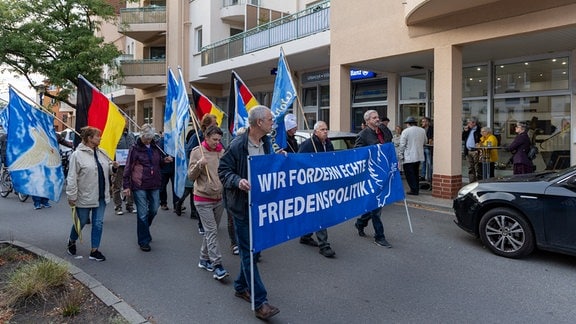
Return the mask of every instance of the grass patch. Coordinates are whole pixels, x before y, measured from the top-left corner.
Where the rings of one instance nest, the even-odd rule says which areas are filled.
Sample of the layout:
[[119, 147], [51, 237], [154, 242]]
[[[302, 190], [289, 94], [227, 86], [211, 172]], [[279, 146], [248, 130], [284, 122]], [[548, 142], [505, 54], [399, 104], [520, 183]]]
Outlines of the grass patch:
[[43, 258], [40, 258], [24, 264], [16, 269], [9, 277], [5, 291], [4, 290], [5, 301], [7, 305], [13, 305], [19, 302], [22, 302], [31, 297], [44, 297], [52, 288], [64, 285], [68, 279], [68, 274], [66, 266]]
[[33, 259], [33, 255], [23, 253], [18, 249], [9, 245], [4, 246], [0, 246], [0, 266], [10, 263], [25, 261], [29, 261]]

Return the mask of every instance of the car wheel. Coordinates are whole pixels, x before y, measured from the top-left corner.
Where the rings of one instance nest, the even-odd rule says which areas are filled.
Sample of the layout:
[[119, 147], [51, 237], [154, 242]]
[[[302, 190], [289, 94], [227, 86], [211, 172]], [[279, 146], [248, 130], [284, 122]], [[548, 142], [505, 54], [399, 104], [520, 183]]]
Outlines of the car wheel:
[[530, 254], [534, 249], [535, 245], [534, 236], [530, 226], [526, 219], [517, 212], [511, 209], [505, 208], [496, 208], [485, 213], [480, 222], [479, 227], [479, 232], [482, 242], [494, 253], [501, 256], [512, 258], [519, 258]]

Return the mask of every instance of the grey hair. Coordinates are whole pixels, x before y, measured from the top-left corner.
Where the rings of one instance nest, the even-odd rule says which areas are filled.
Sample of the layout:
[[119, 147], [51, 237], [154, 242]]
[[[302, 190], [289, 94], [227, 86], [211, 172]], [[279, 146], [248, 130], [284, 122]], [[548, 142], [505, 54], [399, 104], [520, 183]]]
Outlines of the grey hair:
[[517, 126], [521, 128], [522, 130], [526, 130], [527, 128], [527, 124], [524, 122], [517, 122], [516, 125]]
[[257, 120], [266, 118], [266, 112], [270, 112], [270, 109], [267, 107], [262, 105], [258, 105], [249, 110], [248, 122], [250, 126], [256, 126], [257, 124]]
[[367, 121], [369, 120], [371, 114], [374, 113], [378, 114], [379, 113], [375, 110], [369, 110], [365, 112], [363, 118], [364, 116], [364, 120]]
[[143, 124], [141, 128], [141, 138], [145, 140], [150, 140], [154, 139], [155, 135], [155, 130], [153, 126], [149, 124]]
[[478, 121], [477, 117], [471, 116], [473, 117], [468, 118], [467, 121], [472, 122], [474, 122], [476, 125], [478, 122]]
[[492, 133], [492, 129], [489, 127], [482, 127], [481, 130], [486, 132], [488, 133]]
[[318, 121], [314, 124], [313, 129], [315, 131], [319, 129], [317, 128], [319, 128], [321, 124], [323, 124], [328, 125], [323, 121]]

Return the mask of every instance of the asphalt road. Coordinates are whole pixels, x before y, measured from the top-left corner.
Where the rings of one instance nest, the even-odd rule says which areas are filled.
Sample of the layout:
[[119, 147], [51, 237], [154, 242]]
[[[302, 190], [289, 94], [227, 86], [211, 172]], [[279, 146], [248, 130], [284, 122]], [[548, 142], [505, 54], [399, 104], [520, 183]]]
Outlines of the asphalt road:
[[[489, 253], [477, 240], [462, 231], [453, 224], [453, 215], [424, 209], [409, 208], [414, 232], [410, 233], [403, 204], [384, 207], [383, 218], [387, 239], [395, 247], [388, 249], [374, 245], [372, 239], [358, 237], [351, 220], [329, 229], [329, 238], [337, 258], [328, 259], [320, 255], [317, 248], [302, 245], [294, 240], [264, 251], [260, 268], [269, 296], [270, 303], [280, 308], [280, 313], [269, 322], [276, 323], [574, 323], [576, 319], [576, 280], [576, 258], [552, 253], [538, 252], [529, 258], [521, 260], [506, 259]], [[254, 316], [248, 303], [233, 296], [233, 281], [239, 270], [238, 257], [231, 254], [224, 221], [220, 228], [224, 266], [232, 273], [226, 282], [218, 282], [207, 272], [197, 267], [200, 243], [196, 222], [187, 216], [178, 217], [171, 211], [160, 211], [152, 228], [152, 252], [146, 253], [139, 250], [136, 240], [136, 215], [115, 216], [112, 205], [108, 205], [100, 250], [108, 259], [100, 263], [88, 260], [90, 236], [89, 226], [83, 230], [84, 242], [77, 246], [82, 259], [66, 255], [66, 243], [71, 224], [70, 211], [64, 198], [50, 209], [34, 210], [31, 200], [21, 204], [12, 193], [7, 199], [0, 198], [0, 240], [17, 240], [37, 246], [69, 261], [95, 278], [151, 321], [157, 323], [261, 323]], [[367, 235], [373, 233], [369, 226]]]

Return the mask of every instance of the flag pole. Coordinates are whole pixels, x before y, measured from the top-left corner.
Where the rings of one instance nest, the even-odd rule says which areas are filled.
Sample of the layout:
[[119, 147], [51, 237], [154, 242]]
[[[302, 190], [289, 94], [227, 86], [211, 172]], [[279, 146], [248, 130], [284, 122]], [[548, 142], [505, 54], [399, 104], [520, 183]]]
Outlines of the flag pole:
[[13, 86], [13, 85], [9, 84], [9, 87], [19, 94], [22, 97], [26, 99], [30, 102], [32, 102], [34, 107], [42, 112], [51, 116], [55, 119], [63, 124], [68, 128], [73, 130], [79, 137], [81, 135], [80, 134], [66, 123], [44, 107], [40, 105]]

